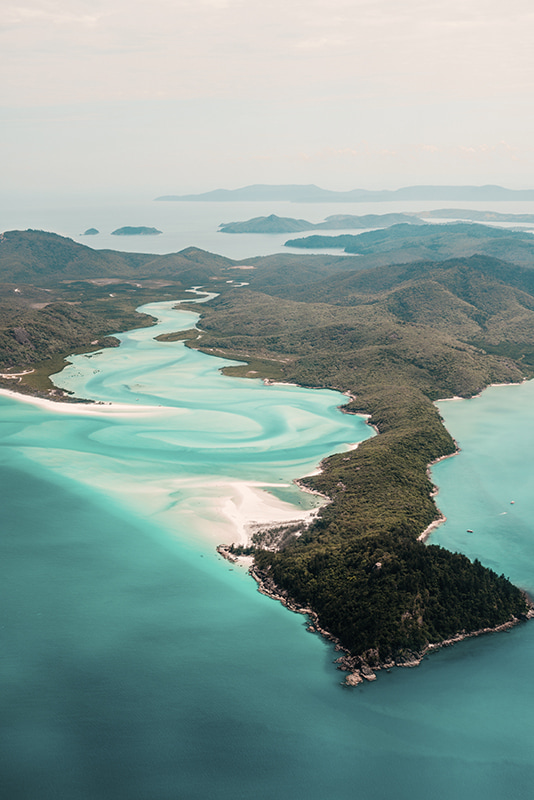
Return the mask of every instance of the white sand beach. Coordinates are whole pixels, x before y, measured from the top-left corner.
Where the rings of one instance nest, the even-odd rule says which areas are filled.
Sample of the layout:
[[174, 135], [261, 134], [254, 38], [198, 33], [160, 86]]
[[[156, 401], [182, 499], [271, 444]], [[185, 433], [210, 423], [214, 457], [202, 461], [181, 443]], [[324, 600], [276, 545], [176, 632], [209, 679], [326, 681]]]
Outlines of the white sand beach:
[[168, 411], [172, 413], [179, 413], [180, 409], [174, 407], [143, 405], [134, 405], [123, 403], [88, 403], [80, 402], [72, 403], [58, 401], [17, 392], [6, 389], [0, 388], [0, 395], [56, 413], [81, 415], [102, 416], [118, 415], [125, 416], [141, 416]]

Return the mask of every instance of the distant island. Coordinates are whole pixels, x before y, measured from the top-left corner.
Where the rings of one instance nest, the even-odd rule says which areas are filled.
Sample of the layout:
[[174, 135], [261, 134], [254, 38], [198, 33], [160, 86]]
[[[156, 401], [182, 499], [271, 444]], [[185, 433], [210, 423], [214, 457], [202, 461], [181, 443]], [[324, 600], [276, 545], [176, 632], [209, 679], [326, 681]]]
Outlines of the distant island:
[[112, 235], [124, 236], [145, 235], [158, 235], [163, 232], [153, 227], [147, 227], [141, 226], [137, 227], [125, 226], [112, 231]]
[[[534, 225], [534, 214], [519, 214], [449, 208], [418, 212], [417, 214], [400, 212], [394, 213], [358, 215], [341, 214], [328, 216], [323, 222], [313, 223], [306, 220], [287, 217], [280, 217], [274, 214], [257, 217], [247, 220], [220, 224], [218, 232], [236, 234], [246, 233], [259, 234], [301, 232], [312, 230], [347, 230], [387, 228], [399, 224], [423, 225], [428, 220], [448, 219], [466, 221], [496, 223], [508, 222]], [[330, 242], [325, 246], [333, 246]]]
[[87, 236], [96, 235], [100, 233], [98, 229], [97, 229], [93, 227], [89, 228], [82, 234], [80, 235]]
[[314, 230], [366, 229], [373, 228], [388, 227], [395, 224], [406, 223], [419, 225], [424, 224], [423, 220], [414, 215], [399, 213], [390, 213], [386, 214], [370, 214], [361, 216], [353, 215], [333, 215], [326, 218], [322, 223], [312, 223], [306, 220], [283, 217], [272, 214], [268, 216], [257, 217], [246, 221], [223, 223], [219, 226], [219, 232], [236, 234], [243, 233], [281, 233], [298, 232]]
[[219, 224], [219, 232], [232, 234], [249, 233], [257, 233], [261, 234], [268, 233], [279, 233], [300, 232], [310, 230], [314, 230], [316, 226], [314, 224], [303, 219], [298, 219], [283, 217], [273, 214], [266, 216], [256, 217], [250, 220], [225, 223]]
[[534, 214], [526, 214], [504, 213], [489, 211], [481, 211], [465, 209], [445, 208], [429, 211], [419, 212], [416, 216], [426, 219], [453, 219], [477, 221], [490, 222], [505, 222], [534, 224]]
[[358, 242], [359, 257], [286, 253], [247, 259], [247, 286], [242, 285], [244, 263], [191, 247], [168, 255], [97, 250], [58, 235], [34, 230], [4, 232], [0, 248], [0, 386], [65, 401], [77, 401], [49, 382], [71, 354], [119, 344], [111, 333], [153, 324], [153, 318], [135, 311], [150, 300], [187, 297], [190, 286], [207, 285], [218, 295], [202, 306], [200, 323], [195, 330], [176, 332], [190, 347], [227, 359], [224, 374], [335, 389], [347, 394], [346, 413], [365, 413], [377, 432], [354, 449], [325, 458], [320, 473], [301, 479], [298, 484], [330, 498], [313, 521], [251, 530], [247, 545], [228, 543], [218, 551], [230, 559], [249, 554], [254, 560], [252, 571], [263, 592], [308, 615], [309, 626], [337, 643], [340, 667], [349, 686], [375, 677], [376, 669], [415, 664], [436, 648], [493, 630], [505, 630], [534, 614], [531, 601], [510, 581], [479, 562], [424, 541], [440, 519], [428, 466], [458, 450], [433, 402], [438, 398], [476, 395], [490, 383], [516, 383], [534, 376], [534, 237], [482, 224], [457, 223], [434, 225], [399, 225], [351, 237]]
[[514, 190], [495, 185], [473, 186], [422, 185], [406, 187], [395, 190], [373, 190], [357, 189], [346, 191], [336, 191], [326, 190], [315, 185], [276, 185], [256, 184], [232, 190], [220, 189], [198, 194], [176, 195], [166, 195], [155, 198], [156, 201], [189, 201], [212, 202], [255, 201], [322, 202], [373, 202], [396, 201], [471, 201], [534, 200], [534, 189]]

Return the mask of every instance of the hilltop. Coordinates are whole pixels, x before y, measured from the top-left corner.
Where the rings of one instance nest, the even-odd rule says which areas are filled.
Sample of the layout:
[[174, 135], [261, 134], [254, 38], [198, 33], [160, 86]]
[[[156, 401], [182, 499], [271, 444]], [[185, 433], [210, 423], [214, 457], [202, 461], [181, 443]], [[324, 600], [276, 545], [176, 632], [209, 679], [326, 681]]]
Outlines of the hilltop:
[[54, 233], [34, 230], [21, 231], [9, 231], [0, 235], [0, 281], [33, 283], [40, 285], [57, 284], [60, 280], [89, 279], [105, 277], [155, 277], [183, 275], [186, 283], [193, 278], [202, 281], [222, 267], [233, 264], [232, 260], [194, 248], [187, 248], [177, 253], [160, 256], [142, 253], [130, 253], [111, 250], [96, 250]]
[[190, 201], [209, 202], [262, 201], [317, 202], [375, 202], [413, 200], [459, 201], [534, 200], [534, 190], [513, 190], [494, 185], [476, 186], [413, 186], [392, 190], [373, 190], [357, 189], [345, 191], [326, 190], [313, 184], [307, 185], [278, 185], [258, 184], [231, 190], [219, 189], [198, 194], [174, 195], [163, 195], [154, 199], [158, 201]]
[[314, 230], [365, 229], [386, 227], [404, 222], [410, 224], [424, 224], [422, 219], [412, 215], [400, 213], [389, 213], [387, 214], [347, 215], [332, 215], [326, 218], [323, 222], [313, 223], [303, 219], [283, 218], [273, 214], [266, 217], [259, 217], [240, 222], [224, 223], [219, 226], [220, 232], [237, 234], [242, 233], [281, 233]]
[[309, 284], [244, 289], [222, 295], [202, 310], [202, 340], [189, 343], [209, 353], [247, 361], [251, 366], [227, 368], [226, 373], [247, 376], [248, 369], [289, 382], [337, 389], [351, 396], [345, 410], [369, 413], [380, 435], [361, 444], [356, 450], [326, 459], [321, 474], [301, 482], [333, 499], [321, 512], [316, 523], [288, 542], [279, 534], [281, 549], [273, 551], [271, 534], [252, 543], [258, 577], [267, 592], [289, 603], [315, 611], [318, 627], [330, 631], [352, 655], [345, 665], [358, 673], [382, 665], [417, 661], [431, 646], [456, 635], [504, 624], [508, 614], [523, 616], [521, 596], [502, 577], [493, 576], [480, 565], [436, 546], [424, 546], [418, 539], [438, 516], [426, 465], [455, 451], [455, 444], [444, 427], [432, 400], [449, 396], [474, 396], [490, 383], [519, 381], [534, 374], [534, 271], [478, 255], [470, 258], [351, 271]]
[[150, 235], [158, 235], [163, 232], [154, 227], [138, 226], [124, 226], [113, 231], [112, 231], [111, 235], [123, 236]]
[[[227, 374], [273, 378], [308, 386], [334, 388], [349, 395], [345, 411], [367, 413], [378, 434], [354, 450], [325, 459], [321, 474], [300, 481], [331, 499], [308, 529], [261, 532], [250, 544], [257, 576], [265, 590], [289, 604], [310, 609], [317, 628], [330, 632], [347, 652], [342, 666], [354, 672], [353, 681], [380, 665], [413, 662], [444, 640], [514, 623], [530, 612], [520, 589], [477, 562], [420, 541], [422, 533], [438, 518], [427, 464], [455, 452], [455, 445], [432, 402], [438, 397], [475, 395], [492, 382], [515, 382], [534, 375], [534, 253], [524, 235], [508, 233], [506, 253], [520, 264], [484, 254], [443, 256], [467, 243], [482, 249], [502, 239], [490, 235], [470, 237], [454, 226], [440, 227], [441, 241], [428, 240], [425, 227], [397, 226], [404, 229], [394, 242], [381, 239], [388, 231], [373, 232], [369, 247], [383, 246], [374, 265], [362, 264], [378, 256], [269, 256], [237, 262], [193, 248], [165, 256], [94, 251], [62, 237], [35, 231], [6, 233], [0, 243], [0, 351], [2, 368], [17, 373], [32, 365], [36, 371], [3, 384], [27, 391], [46, 391], [45, 376], [62, 368], [62, 357], [77, 347], [87, 350], [113, 343], [108, 334], [152, 322], [134, 311], [145, 301], [183, 296], [186, 286], [202, 284], [220, 294], [201, 310], [202, 338], [191, 330], [187, 345], [246, 363], [223, 369]], [[433, 242], [437, 257], [402, 263], [395, 258], [423, 245]], [[14, 274], [25, 277], [25, 283], [10, 282]], [[241, 285], [245, 267], [248, 286]]]
[[429, 224], [417, 226], [402, 224], [379, 230], [354, 235], [326, 236], [315, 235], [286, 241], [285, 245], [292, 248], [329, 249], [338, 248], [349, 254], [368, 257], [362, 264], [368, 266], [389, 263], [405, 263], [418, 260], [439, 260], [459, 256], [482, 254], [531, 266], [534, 256], [534, 238], [531, 233], [517, 231], [473, 223], [457, 222], [439, 225]]

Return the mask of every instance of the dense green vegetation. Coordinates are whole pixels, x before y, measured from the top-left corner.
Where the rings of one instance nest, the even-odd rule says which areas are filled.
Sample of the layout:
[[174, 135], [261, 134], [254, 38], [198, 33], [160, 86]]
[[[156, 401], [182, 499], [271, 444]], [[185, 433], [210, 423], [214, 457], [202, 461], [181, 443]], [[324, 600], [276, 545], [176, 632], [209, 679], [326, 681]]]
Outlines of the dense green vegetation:
[[192, 247], [179, 252], [160, 256], [141, 253], [123, 253], [111, 250], [96, 250], [51, 232], [31, 231], [10, 231], [0, 235], [0, 281], [13, 283], [18, 282], [47, 287], [56, 286], [62, 281], [75, 279], [92, 280], [122, 277], [151, 279], [164, 278], [179, 280], [186, 289], [193, 284], [207, 281], [226, 267], [232, 267], [234, 263], [230, 259], [210, 254]]
[[294, 599], [319, 611], [321, 625], [336, 635], [354, 654], [362, 655], [370, 666], [377, 666], [384, 662], [410, 660], [422, 652], [429, 642], [439, 642], [460, 632], [495, 627], [514, 614], [519, 616], [525, 612], [524, 599], [505, 577], [492, 574], [477, 561], [471, 563], [466, 557], [432, 545], [427, 547], [413, 540], [414, 530], [392, 529], [377, 537], [362, 538], [356, 529], [349, 543], [324, 546], [306, 539], [275, 554], [263, 552], [255, 557], [259, 565], [270, 567], [272, 576], [278, 587], [288, 590]]
[[383, 214], [351, 215], [331, 215], [322, 222], [314, 223], [301, 219], [281, 217], [273, 214], [244, 221], [224, 223], [219, 226], [220, 232], [236, 234], [243, 233], [286, 233], [313, 230], [329, 230], [379, 228], [402, 223], [413, 224], [423, 224], [423, 220], [414, 215], [401, 213], [387, 213]]
[[152, 323], [152, 319], [135, 311], [138, 306], [151, 301], [187, 297], [184, 290], [192, 285], [210, 282], [215, 286], [228, 275], [241, 274], [241, 270], [234, 270], [233, 261], [192, 248], [179, 253], [160, 256], [91, 249], [64, 237], [41, 231], [11, 231], [0, 235], [0, 372], [33, 371], [15, 383], [13, 379], [0, 378], [0, 385], [21, 390], [49, 392], [53, 386], [47, 377], [65, 366], [63, 356], [76, 351], [84, 352], [99, 347], [118, 344], [111, 334]]
[[286, 246], [302, 248], [339, 248], [348, 253], [366, 257], [363, 268], [388, 263], [407, 263], [419, 260], [435, 261], [480, 254], [531, 267], [534, 256], [534, 239], [529, 232], [512, 232], [506, 229], [471, 223], [458, 222], [438, 225], [430, 224], [415, 227], [407, 224], [399, 224], [388, 228], [355, 235], [325, 236], [315, 235], [286, 241]]
[[158, 235], [163, 232], [154, 227], [138, 226], [124, 226], [113, 231], [111, 235], [125, 236], [140, 235]]
[[[323, 472], [302, 482], [332, 498], [312, 526], [299, 536], [282, 534], [282, 550], [267, 549], [270, 536], [257, 538], [255, 558], [259, 568], [283, 593], [316, 612], [321, 625], [337, 636], [349, 651], [371, 663], [392, 659], [401, 661], [452, 635], [499, 625], [526, 612], [525, 600], [518, 589], [477, 562], [417, 540], [437, 515], [426, 467], [435, 459], [454, 453], [455, 446], [432, 402], [439, 397], [475, 394], [491, 382], [517, 381], [534, 374], [534, 251], [523, 235], [506, 233], [512, 264], [485, 255], [443, 258], [443, 253], [473, 239], [468, 233], [439, 231], [440, 249], [436, 258], [407, 263], [398, 255], [417, 248], [421, 227], [411, 227], [412, 244], [403, 230], [398, 250], [385, 248], [369, 270], [369, 257], [272, 256], [239, 263], [192, 248], [166, 257], [97, 251], [43, 232], [10, 232], [0, 243], [0, 366], [15, 372], [34, 365], [36, 372], [22, 378], [29, 390], [44, 389], [47, 375], [61, 368], [62, 358], [76, 347], [104, 346], [108, 334], [152, 322], [134, 311], [144, 301], [182, 297], [187, 286], [203, 284], [221, 294], [201, 310], [202, 338], [193, 330], [166, 337], [187, 339], [187, 345], [243, 362], [224, 370], [232, 374], [269, 378], [341, 390], [347, 394], [346, 412], [365, 412], [380, 433], [352, 451], [326, 459]], [[482, 250], [496, 237], [475, 235]], [[363, 236], [385, 236], [383, 231]]]
[[221, 296], [202, 311], [202, 349], [246, 360], [253, 356], [278, 365], [286, 381], [336, 388], [352, 395], [346, 411], [366, 411], [381, 434], [361, 444], [357, 450], [328, 458], [323, 473], [302, 482], [333, 499], [321, 512], [316, 523], [280, 551], [260, 550], [255, 557], [257, 565], [287, 596], [318, 613], [320, 625], [334, 633], [349, 650], [370, 662], [408, 659], [428, 645], [465, 631], [498, 625], [525, 612], [524, 598], [508, 581], [464, 557], [416, 540], [437, 515], [426, 470], [429, 463], [456, 450], [431, 400], [444, 396], [470, 396], [491, 382], [515, 381], [533, 373], [534, 309], [534, 271], [477, 256], [467, 259], [386, 267], [344, 273], [306, 285], [262, 287], [261, 292], [243, 288]]
[[314, 224], [302, 219], [280, 217], [274, 214], [267, 216], [253, 218], [249, 220], [226, 223], [222, 223], [219, 227], [220, 232], [236, 234], [243, 233], [285, 233], [305, 231], [314, 229]]

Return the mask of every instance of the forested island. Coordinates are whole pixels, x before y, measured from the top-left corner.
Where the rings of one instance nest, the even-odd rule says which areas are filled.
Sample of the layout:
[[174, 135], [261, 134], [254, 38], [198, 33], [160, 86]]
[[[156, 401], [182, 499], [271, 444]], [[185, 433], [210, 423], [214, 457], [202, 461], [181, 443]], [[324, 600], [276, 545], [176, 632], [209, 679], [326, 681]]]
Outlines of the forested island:
[[[465, 209], [449, 209], [445, 208], [431, 211], [423, 211], [416, 214], [407, 212], [359, 215], [340, 214], [328, 216], [323, 222], [313, 223], [306, 220], [287, 217], [280, 217], [274, 214], [237, 222], [223, 223], [219, 226], [219, 231], [223, 233], [239, 234], [244, 233], [278, 233], [301, 232], [313, 230], [361, 230], [391, 227], [399, 224], [424, 225], [427, 220], [448, 220], [496, 223], [515, 223], [534, 226], [534, 215], [480, 211]], [[354, 241], [340, 237], [333, 241], [332, 237], [301, 238], [298, 244], [286, 241], [286, 246], [312, 247], [344, 247]]]
[[[214, 355], [233, 358], [245, 363], [224, 370], [230, 374], [266, 378], [340, 390], [347, 395], [346, 413], [367, 413], [378, 433], [354, 450], [325, 459], [321, 474], [301, 480], [303, 485], [330, 498], [310, 527], [260, 533], [250, 543], [257, 578], [268, 592], [294, 607], [308, 610], [316, 628], [336, 638], [343, 652], [341, 665], [354, 683], [382, 665], [416, 663], [432, 646], [486, 629], [497, 629], [528, 617], [530, 606], [522, 591], [478, 562], [421, 541], [422, 534], [439, 517], [427, 466], [457, 449], [433, 403], [437, 398], [475, 395], [490, 383], [517, 382], [534, 375], [534, 243], [531, 236], [507, 232], [504, 240], [482, 225], [474, 237], [456, 226], [440, 226], [440, 242], [420, 234], [429, 226], [397, 226], [397, 235], [376, 242], [357, 258], [326, 255], [278, 255], [235, 261], [193, 248], [162, 256], [94, 250], [54, 234], [32, 231], [5, 232], [0, 241], [0, 382], [6, 387], [61, 398], [46, 377], [60, 369], [67, 354], [115, 343], [110, 334], [152, 321], [134, 312], [145, 301], [179, 298], [191, 285], [202, 285], [220, 295], [201, 309], [202, 338], [192, 331], [187, 344]], [[240, 285], [245, 264], [248, 286]], [[356, 237], [384, 235], [388, 230]]]
[[424, 224], [422, 219], [414, 215], [402, 213], [387, 213], [385, 214], [350, 215], [331, 215], [322, 222], [312, 223], [306, 220], [282, 217], [272, 214], [268, 216], [254, 218], [246, 221], [224, 223], [219, 226], [219, 231], [223, 233], [283, 233], [316, 230], [365, 229], [380, 228], [402, 223], [413, 224]]
[[125, 226], [112, 231], [111, 235], [122, 236], [149, 235], [158, 235], [163, 232], [154, 227], [138, 226]]

